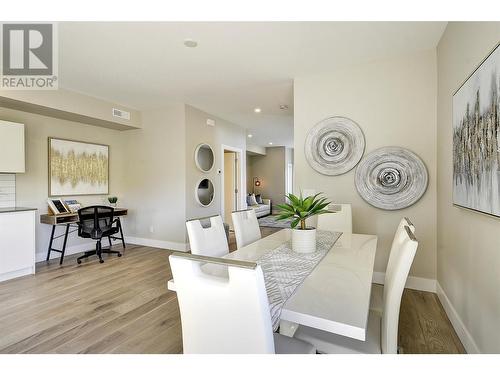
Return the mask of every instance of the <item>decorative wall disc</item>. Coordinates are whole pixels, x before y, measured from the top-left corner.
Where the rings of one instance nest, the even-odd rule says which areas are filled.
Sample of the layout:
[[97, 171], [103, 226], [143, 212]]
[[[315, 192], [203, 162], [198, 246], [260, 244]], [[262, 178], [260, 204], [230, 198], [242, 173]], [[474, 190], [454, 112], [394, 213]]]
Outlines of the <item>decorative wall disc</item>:
[[368, 203], [376, 207], [387, 210], [395, 210], [404, 208], [410, 206], [418, 201], [422, 197], [426, 190], [428, 182], [428, 173], [425, 165], [421, 159], [410, 150], [398, 147], [382, 147], [368, 154], [361, 162], [356, 169], [355, 176], [355, 185], [358, 192], [363, 199]]
[[346, 173], [357, 165], [363, 155], [365, 146], [365, 139], [362, 131], [358, 125], [350, 119], [345, 117], [336, 116], [322, 120], [311, 129], [306, 137], [305, 146], [305, 155], [308, 162], [312, 168], [321, 173], [327, 175], [340, 175]]

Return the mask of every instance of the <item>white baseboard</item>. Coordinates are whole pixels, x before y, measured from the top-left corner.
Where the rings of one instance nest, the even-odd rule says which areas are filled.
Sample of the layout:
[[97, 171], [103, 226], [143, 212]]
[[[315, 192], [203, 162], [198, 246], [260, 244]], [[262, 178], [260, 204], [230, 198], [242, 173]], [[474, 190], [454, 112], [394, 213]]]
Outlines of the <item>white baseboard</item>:
[[28, 267], [23, 269], [9, 272], [0, 275], [0, 282], [8, 280], [27, 275], [34, 274], [35, 272], [34, 267]]
[[[65, 252], [65, 256], [84, 252], [85, 251], [95, 250], [95, 242], [88, 242], [90, 243], [85, 243], [77, 245], [69, 246], [67, 246]], [[37, 262], [45, 261], [46, 259], [46, 251], [40, 253], [36, 253], [35, 260]], [[60, 258], [61, 254], [61, 253], [53, 251], [51, 251], [50, 259]]]
[[[187, 251], [187, 244], [179, 243], [175, 242], [155, 240], [143, 238], [131, 237], [125, 237], [125, 242], [128, 244], [132, 244], [151, 247], [174, 250], [181, 251]], [[95, 250], [95, 242], [91, 242], [66, 247], [65, 256], [80, 253], [86, 251]], [[46, 261], [46, 252], [36, 253], [35, 260], [37, 262]], [[50, 258], [51, 259], [59, 258], [61, 255], [60, 253], [52, 251]], [[118, 242], [114, 242], [115, 245]]]
[[165, 249], [180, 251], [187, 252], [188, 248], [186, 243], [173, 242], [169, 241], [158, 240], [143, 238], [133, 237], [129, 237], [125, 236], [125, 242], [127, 243], [158, 248]]
[[455, 330], [466, 350], [470, 354], [480, 354], [480, 351], [475, 341], [467, 329], [451, 302], [438, 282], [437, 283], [437, 294], [440, 301]]
[[[413, 276], [409, 276], [406, 283], [405, 287], [411, 289], [436, 293], [437, 289], [436, 287], [437, 283], [435, 279], [430, 279], [417, 277]], [[381, 272], [374, 272], [373, 275], [372, 282], [378, 284], [384, 284], [385, 277], [385, 273]]]

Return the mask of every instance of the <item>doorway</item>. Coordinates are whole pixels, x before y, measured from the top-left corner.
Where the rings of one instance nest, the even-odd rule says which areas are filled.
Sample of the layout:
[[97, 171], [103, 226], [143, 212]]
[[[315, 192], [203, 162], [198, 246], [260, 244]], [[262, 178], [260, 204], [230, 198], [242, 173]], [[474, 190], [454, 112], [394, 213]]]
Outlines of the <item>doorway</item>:
[[224, 219], [224, 222], [228, 224], [231, 230], [233, 229], [231, 213], [242, 208], [241, 199], [243, 193], [241, 189], [242, 185], [243, 172], [241, 167], [242, 151], [239, 149], [228, 146], [223, 146], [223, 158], [221, 171], [222, 173], [222, 185], [221, 213]]
[[[292, 163], [288, 163], [287, 165], [286, 174], [286, 183], [285, 194], [287, 195], [293, 193], [293, 165]], [[286, 202], [289, 203], [288, 197], [287, 199], [286, 197]]]
[[225, 222], [229, 224], [232, 229], [231, 213], [237, 209], [237, 164], [236, 166], [237, 160], [236, 154], [237, 153], [225, 150], [224, 153], [224, 205], [225, 212], [224, 213], [224, 218]]

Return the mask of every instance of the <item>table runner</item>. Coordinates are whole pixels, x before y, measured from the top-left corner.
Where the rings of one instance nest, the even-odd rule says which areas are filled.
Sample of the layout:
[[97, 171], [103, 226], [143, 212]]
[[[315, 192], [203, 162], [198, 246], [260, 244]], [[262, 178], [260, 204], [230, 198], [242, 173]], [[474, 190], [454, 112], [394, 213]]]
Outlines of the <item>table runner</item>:
[[313, 270], [329, 251], [341, 235], [341, 232], [337, 232], [317, 230], [316, 241], [317, 249], [314, 253], [304, 254], [295, 252], [291, 248], [291, 240], [270, 251], [257, 260], [263, 272], [269, 303], [272, 322], [274, 332], [279, 326], [281, 311], [284, 304], [296, 289]]

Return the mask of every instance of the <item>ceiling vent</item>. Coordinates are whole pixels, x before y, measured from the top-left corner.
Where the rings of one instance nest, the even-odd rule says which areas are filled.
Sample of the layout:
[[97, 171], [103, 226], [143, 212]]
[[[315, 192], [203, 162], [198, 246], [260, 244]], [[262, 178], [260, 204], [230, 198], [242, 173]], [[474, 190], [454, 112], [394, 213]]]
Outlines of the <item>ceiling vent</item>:
[[126, 120], [130, 120], [130, 112], [125, 111], [118, 109], [114, 108], [113, 107], [112, 112], [113, 117], [117, 117]]

